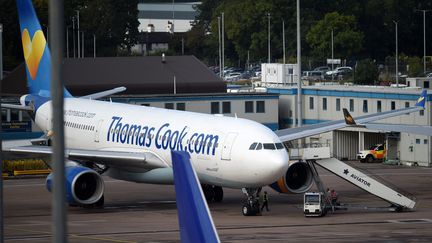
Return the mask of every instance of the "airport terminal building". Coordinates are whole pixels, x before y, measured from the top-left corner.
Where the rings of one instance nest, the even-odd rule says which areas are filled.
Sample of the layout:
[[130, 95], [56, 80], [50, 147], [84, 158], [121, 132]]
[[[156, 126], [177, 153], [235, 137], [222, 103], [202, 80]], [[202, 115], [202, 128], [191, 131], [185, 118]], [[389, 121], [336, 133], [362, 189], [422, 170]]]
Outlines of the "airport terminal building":
[[[345, 108], [355, 117], [413, 106], [416, 102], [421, 92], [421, 88], [401, 88], [377, 86], [316, 85], [318, 86], [306, 86], [302, 88], [303, 125], [314, 124], [327, 121], [344, 119], [342, 109]], [[383, 143], [387, 144], [387, 161], [417, 164], [421, 166], [432, 166], [432, 156], [431, 137], [420, 135], [387, 131], [374, 131], [359, 127], [352, 127], [309, 137], [305, 143], [329, 144], [333, 157], [340, 159], [354, 160], [358, 151], [366, 149], [373, 145]], [[279, 94], [279, 103], [280, 127], [295, 127], [298, 120], [295, 116], [297, 107], [297, 86], [292, 87], [267, 87], [268, 93]], [[429, 92], [426, 104], [426, 110], [386, 119], [379, 121], [381, 123], [431, 126], [431, 106], [432, 94]]]

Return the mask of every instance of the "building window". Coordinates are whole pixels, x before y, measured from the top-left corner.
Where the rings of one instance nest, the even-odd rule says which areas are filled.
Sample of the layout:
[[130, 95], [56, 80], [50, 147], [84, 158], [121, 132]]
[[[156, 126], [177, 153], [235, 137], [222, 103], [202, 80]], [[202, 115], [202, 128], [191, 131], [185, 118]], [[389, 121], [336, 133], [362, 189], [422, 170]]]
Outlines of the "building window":
[[174, 109], [174, 103], [165, 103], [165, 108], [168, 109]]
[[419, 112], [420, 116], [424, 116], [424, 110], [420, 110]]
[[367, 100], [363, 100], [363, 111], [364, 113], [368, 113], [368, 101]]
[[185, 111], [185, 103], [177, 103], [176, 105], [176, 109], [179, 110]]
[[416, 139], [416, 144], [420, 144], [420, 139]]
[[309, 99], [309, 109], [312, 110], [314, 109], [314, 99], [315, 98], [311, 97]]
[[220, 106], [219, 102], [211, 102], [211, 114], [218, 114], [220, 113], [220, 109], [219, 106]]
[[424, 144], [428, 144], [428, 139], [424, 139]]
[[396, 108], [396, 106], [395, 101], [391, 101], [391, 110], [395, 110]]
[[265, 113], [265, 102], [263, 101], [257, 101], [256, 104], [256, 112], [259, 113]]
[[[410, 106], [409, 102], [405, 102], [405, 108], [408, 108]], [[409, 113], [405, 113], [405, 115], [409, 115]]]
[[322, 102], [322, 106], [323, 110], [327, 110], [327, 98], [323, 98]]
[[430, 87], [430, 82], [428, 81], [424, 81], [424, 87], [425, 89], [429, 89]]
[[341, 109], [340, 105], [341, 106], [340, 98], [336, 98], [336, 111], [340, 111]]
[[382, 104], [381, 100], [378, 100], [377, 103], [377, 112], [381, 112], [382, 110]]
[[231, 102], [222, 102], [222, 113], [226, 114], [231, 113]]
[[245, 113], [253, 113], [254, 111], [254, 106], [253, 101], [245, 101]]
[[350, 112], [354, 112], [354, 99], [350, 99], [349, 102], [349, 106]]

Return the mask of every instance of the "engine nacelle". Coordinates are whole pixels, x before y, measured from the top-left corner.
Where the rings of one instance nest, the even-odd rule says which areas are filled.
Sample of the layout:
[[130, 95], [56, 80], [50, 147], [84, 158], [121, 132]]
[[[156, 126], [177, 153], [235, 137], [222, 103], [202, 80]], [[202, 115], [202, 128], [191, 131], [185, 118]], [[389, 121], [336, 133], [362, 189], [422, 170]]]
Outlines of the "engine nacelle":
[[285, 176], [281, 178], [277, 181], [270, 185], [270, 187], [277, 191], [281, 193], [303, 193], [309, 190], [312, 186], [313, 180], [313, 176], [310, 168], [307, 163], [301, 162], [295, 162], [290, 164], [286, 173]]
[[[78, 166], [68, 166], [65, 168], [66, 182], [65, 180], [66, 190], [66, 199], [68, 203], [75, 203], [85, 205], [96, 203], [103, 195], [104, 191], [104, 182], [100, 175], [95, 171], [86, 167]], [[53, 177], [53, 173], [48, 175], [46, 180], [46, 184], [48, 191], [52, 192]]]

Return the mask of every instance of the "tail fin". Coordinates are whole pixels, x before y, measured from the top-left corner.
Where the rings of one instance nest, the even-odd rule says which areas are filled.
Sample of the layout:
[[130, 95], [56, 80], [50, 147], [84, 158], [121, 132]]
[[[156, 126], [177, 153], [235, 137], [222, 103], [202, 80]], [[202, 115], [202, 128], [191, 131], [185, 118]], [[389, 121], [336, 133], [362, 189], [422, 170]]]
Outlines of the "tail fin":
[[200, 185], [198, 178], [190, 160], [190, 156], [187, 152], [181, 151], [171, 151], [172, 157], [174, 178], [179, 221], [181, 242], [201, 242], [216, 243], [220, 241]]
[[356, 125], [356, 123], [352, 116], [351, 115], [346, 108], [343, 108], [343, 112], [345, 121], [347, 125]]
[[425, 103], [427, 99], [427, 90], [423, 90], [420, 97], [419, 98], [416, 103], [415, 106], [423, 107], [423, 108], [425, 107]]
[[[51, 55], [44, 35], [32, 4], [30, 0], [17, 0], [17, 4], [20, 26], [23, 50], [24, 57], [26, 65], [27, 83], [30, 94], [46, 97], [50, 97], [51, 67]], [[71, 97], [71, 94], [64, 88], [64, 97]]]

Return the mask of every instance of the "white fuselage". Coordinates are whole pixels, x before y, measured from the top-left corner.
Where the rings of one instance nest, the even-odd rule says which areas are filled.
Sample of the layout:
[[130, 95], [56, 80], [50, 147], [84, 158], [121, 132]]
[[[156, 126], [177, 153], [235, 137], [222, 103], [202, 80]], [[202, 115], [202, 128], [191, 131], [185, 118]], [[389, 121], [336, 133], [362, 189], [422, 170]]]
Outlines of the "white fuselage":
[[[138, 153], [143, 152], [152, 153], [161, 160], [161, 168], [170, 168], [172, 164], [170, 150], [180, 150], [189, 152], [194, 167], [202, 183], [235, 188], [264, 186], [274, 182], [284, 175], [288, 167], [288, 155], [285, 149], [269, 149], [249, 150], [252, 143], [273, 144], [280, 143], [279, 138], [268, 128], [258, 123], [244, 119], [140, 106], [91, 100], [75, 98], [66, 98], [64, 102], [65, 140], [66, 148], [73, 149], [126, 152]], [[108, 174], [119, 179], [141, 182], [154, 183], [167, 183], [167, 179], [161, 174], [160, 179], [152, 170], [117, 166]], [[36, 124], [47, 133], [52, 128], [51, 101], [40, 106], [36, 113]], [[146, 174], [153, 174], [149, 178]]]

